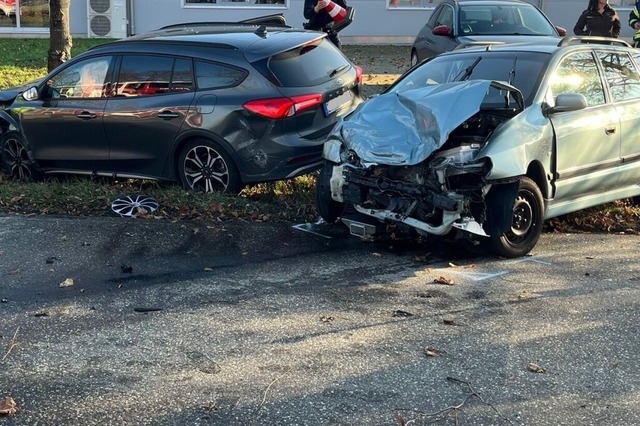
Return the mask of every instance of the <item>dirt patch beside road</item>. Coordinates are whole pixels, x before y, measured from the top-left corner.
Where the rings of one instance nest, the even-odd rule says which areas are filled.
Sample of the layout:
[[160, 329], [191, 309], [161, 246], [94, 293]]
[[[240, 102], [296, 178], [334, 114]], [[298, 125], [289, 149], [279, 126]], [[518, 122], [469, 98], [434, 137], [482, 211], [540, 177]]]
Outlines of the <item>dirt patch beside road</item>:
[[344, 54], [354, 63], [362, 67], [364, 75], [363, 79], [365, 95], [368, 96], [381, 92], [396, 80], [398, 76], [408, 69], [410, 64], [410, 46], [404, 45], [344, 45], [343, 50]]

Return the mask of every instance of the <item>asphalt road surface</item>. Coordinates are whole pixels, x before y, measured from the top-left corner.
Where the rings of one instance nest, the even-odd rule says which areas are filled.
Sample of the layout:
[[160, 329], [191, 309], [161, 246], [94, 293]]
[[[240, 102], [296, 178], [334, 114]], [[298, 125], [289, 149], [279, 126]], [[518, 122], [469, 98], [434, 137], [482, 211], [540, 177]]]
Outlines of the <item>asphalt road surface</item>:
[[324, 225], [182, 222], [113, 218], [72, 218], [0, 216], [0, 400], [11, 397], [19, 409], [14, 416], [0, 416], [0, 425], [485, 425], [640, 425], [640, 361], [638, 236], [545, 234], [531, 256], [513, 260], [495, 258], [461, 242], [435, 239], [420, 245], [406, 242], [367, 243], [346, 235], [343, 228]]

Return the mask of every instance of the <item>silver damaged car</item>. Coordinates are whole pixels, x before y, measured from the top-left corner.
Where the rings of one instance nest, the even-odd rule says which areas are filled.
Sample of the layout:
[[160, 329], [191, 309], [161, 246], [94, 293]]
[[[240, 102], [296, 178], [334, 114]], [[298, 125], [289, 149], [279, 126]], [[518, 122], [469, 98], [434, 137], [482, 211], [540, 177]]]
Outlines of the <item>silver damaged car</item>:
[[442, 54], [409, 70], [384, 93], [368, 100], [338, 123], [324, 144], [325, 163], [317, 182], [317, 209], [325, 222], [344, 222], [357, 237], [372, 237], [393, 229], [423, 236], [456, 233], [484, 244], [491, 252], [506, 257], [521, 257], [533, 249], [543, 229], [543, 220], [596, 205], [640, 195], [640, 52], [623, 41], [593, 37], [568, 37], [556, 44], [516, 44], [468, 48]]

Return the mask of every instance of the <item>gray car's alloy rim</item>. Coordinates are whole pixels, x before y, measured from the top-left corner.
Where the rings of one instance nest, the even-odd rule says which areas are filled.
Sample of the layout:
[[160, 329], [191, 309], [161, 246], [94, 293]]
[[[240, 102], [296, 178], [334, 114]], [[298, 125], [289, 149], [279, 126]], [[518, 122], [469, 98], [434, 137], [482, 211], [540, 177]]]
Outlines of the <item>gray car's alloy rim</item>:
[[229, 183], [229, 171], [226, 163], [222, 156], [214, 149], [208, 146], [197, 146], [187, 152], [184, 161], [184, 176], [190, 188], [194, 190], [209, 193], [215, 191], [224, 191], [227, 187]]
[[9, 175], [22, 180], [29, 180], [32, 176], [31, 163], [27, 151], [21, 141], [15, 138], [9, 138], [4, 142], [3, 156]]
[[123, 217], [130, 217], [141, 212], [142, 209], [148, 213], [154, 212], [159, 206], [158, 202], [153, 198], [143, 195], [129, 195], [116, 199], [112, 204], [112, 210], [117, 214]]

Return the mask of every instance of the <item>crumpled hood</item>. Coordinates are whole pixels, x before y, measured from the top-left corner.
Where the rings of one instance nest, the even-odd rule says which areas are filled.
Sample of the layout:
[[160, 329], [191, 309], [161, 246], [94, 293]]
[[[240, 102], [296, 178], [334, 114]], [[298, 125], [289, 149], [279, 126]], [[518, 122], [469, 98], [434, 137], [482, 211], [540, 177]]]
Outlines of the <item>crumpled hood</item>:
[[514, 92], [520, 108], [523, 108], [522, 95], [515, 87], [502, 82], [486, 80], [474, 80], [437, 84], [399, 93], [391, 92], [369, 99], [336, 126], [330, 139], [340, 139], [346, 148], [355, 151], [363, 162], [390, 165], [414, 165], [423, 161], [434, 151], [443, 146], [452, 131], [466, 120], [479, 111], [481, 104], [491, 85]]

